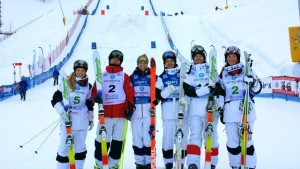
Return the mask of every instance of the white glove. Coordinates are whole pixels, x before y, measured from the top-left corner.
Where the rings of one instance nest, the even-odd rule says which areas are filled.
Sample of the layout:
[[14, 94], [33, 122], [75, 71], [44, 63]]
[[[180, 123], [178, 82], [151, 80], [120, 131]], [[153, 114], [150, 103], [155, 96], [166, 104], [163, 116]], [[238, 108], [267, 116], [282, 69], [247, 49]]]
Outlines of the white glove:
[[89, 121], [89, 131], [93, 129], [94, 126], [94, 122], [93, 121]]
[[208, 87], [206, 85], [205, 87], [201, 87], [197, 89], [196, 88], [196, 92], [197, 96], [203, 96], [209, 94], [210, 91]]
[[64, 109], [64, 108], [61, 103], [62, 102], [57, 102], [54, 106], [55, 109], [61, 118], [62, 119], [66, 121], [67, 121], [71, 118], [70, 117]]
[[179, 99], [179, 104], [182, 106], [187, 106], [187, 105], [189, 102], [188, 98], [184, 97], [183, 97]]
[[252, 84], [253, 85], [255, 80], [254, 79], [250, 74], [249, 76], [245, 76], [243, 80], [244, 82], [250, 85]]
[[170, 94], [176, 91], [176, 89], [173, 85], [169, 85], [167, 88]]
[[176, 91], [176, 89], [173, 85], [169, 85], [169, 86], [164, 88], [161, 93], [161, 96], [166, 99], [167, 98], [171, 95], [169, 94], [171, 94]]
[[59, 114], [61, 118], [62, 119], [66, 121], [69, 121], [70, 120], [70, 116], [68, 115], [66, 111], [65, 112], [64, 110], [59, 113]]

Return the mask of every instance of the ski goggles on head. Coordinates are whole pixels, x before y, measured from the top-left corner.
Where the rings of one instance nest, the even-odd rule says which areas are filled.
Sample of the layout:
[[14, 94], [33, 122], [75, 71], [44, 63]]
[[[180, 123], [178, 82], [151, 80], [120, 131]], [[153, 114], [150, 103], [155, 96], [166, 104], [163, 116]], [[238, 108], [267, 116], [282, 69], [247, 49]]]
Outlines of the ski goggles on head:
[[234, 46], [231, 46], [227, 48], [225, 52], [225, 55], [232, 54], [230, 53], [235, 54], [240, 54], [240, 49], [239, 48]]
[[172, 51], [168, 51], [166, 52], [162, 55], [163, 59], [164, 60], [168, 58], [176, 58], [176, 56]]
[[205, 50], [204, 49], [202, 46], [197, 45], [197, 46], [192, 47], [191, 52], [196, 53], [204, 53]]

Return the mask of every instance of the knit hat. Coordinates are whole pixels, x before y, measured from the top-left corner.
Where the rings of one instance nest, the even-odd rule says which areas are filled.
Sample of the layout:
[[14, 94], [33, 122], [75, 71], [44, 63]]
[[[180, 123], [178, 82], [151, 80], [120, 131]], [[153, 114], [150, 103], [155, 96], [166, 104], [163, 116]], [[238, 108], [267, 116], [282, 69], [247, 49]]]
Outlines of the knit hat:
[[144, 54], [140, 56], [137, 58], [137, 63], [138, 65], [141, 61], [145, 61], [147, 65], [149, 62], [148, 58], [146, 54]]

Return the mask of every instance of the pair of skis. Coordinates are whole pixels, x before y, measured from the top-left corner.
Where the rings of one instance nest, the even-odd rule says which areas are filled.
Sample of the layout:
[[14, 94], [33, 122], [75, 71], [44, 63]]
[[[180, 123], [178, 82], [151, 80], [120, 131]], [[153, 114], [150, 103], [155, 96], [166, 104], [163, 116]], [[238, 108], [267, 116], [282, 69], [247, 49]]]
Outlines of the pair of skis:
[[[242, 169], [246, 169], [246, 164], [247, 148], [249, 129], [248, 122], [249, 104], [250, 100], [249, 99], [250, 85], [248, 84], [246, 84], [246, 88], [245, 93], [243, 105], [243, 111], [241, 131], [241, 167]], [[245, 70], [246, 76], [252, 75], [251, 74], [251, 68], [252, 64], [251, 55], [244, 51], [245, 63], [246, 72]]]
[[[214, 131], [213, 130], [214, 112], [215, 114], [218, 110], [217, 100], [217, 96], [214, 96], [210, 93], [208, 97], [207, 110], [207, 124], [205, 129], [206, 135], [205, 156], [205, 164], [204, 169], [211, 169], [211, 162], [212, 150], [213, 136], [212, 136]], [[212, 48], [209, 54], [209, 83], [209, 87], [215, 88], [216, 81], [217, 66], [217, 62], [216, 58], [217, 56], [217, 52], [213, 45]]]
[[69, 88], [67, 80], [67, 76], [65, 72], [62, 71], [60, 74], [61, 80], [61, 88], [63, 99], [63, 104], [64, 108], [67, 113], [69, 117], [69, 119], [65, 121], [66, 131], [67, 136], [66, 139], [66, 143], [68, 146], [69, 147], [68, 154], [70, 169], [76, 169], [75, 162], [75, 161], [74, 142], [72, 134], [72, 122], [70, 118], [71, 118], [70, 116], [74, 108], [74, 104], [70, 105], [69, 100]]

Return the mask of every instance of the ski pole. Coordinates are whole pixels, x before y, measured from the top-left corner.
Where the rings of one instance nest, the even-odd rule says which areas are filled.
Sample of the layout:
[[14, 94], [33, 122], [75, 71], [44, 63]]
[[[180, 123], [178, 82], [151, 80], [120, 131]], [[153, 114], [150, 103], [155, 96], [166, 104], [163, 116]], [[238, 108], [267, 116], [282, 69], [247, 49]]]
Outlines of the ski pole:
[[56, 128], [58, 126], [59, 122], [57, 122], [57, 123], [48, 135], [41, 144], [36, 151], [33, 152], [36, 154], [38, 154], [38, 151], [46, 141]]
[[60, 118], [58, 119], [45, 128], [37, 134], [30, 139], [25, 143], [19, 146], [19, 148], [17, 150], [24, 147], [24, 146], [33, 140], [42, 133], [53, 125], [60, 120]]

